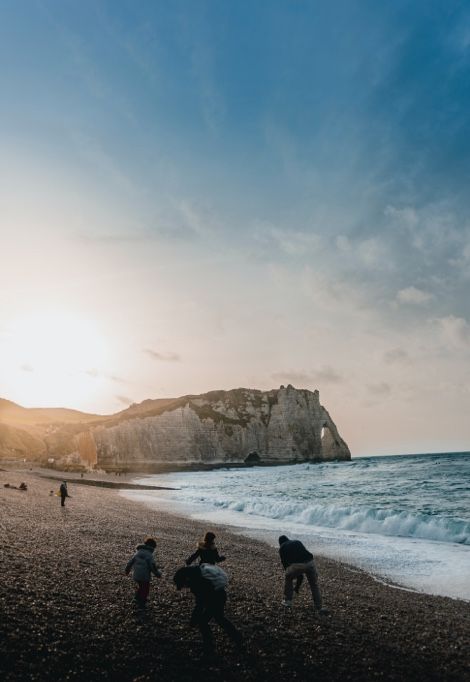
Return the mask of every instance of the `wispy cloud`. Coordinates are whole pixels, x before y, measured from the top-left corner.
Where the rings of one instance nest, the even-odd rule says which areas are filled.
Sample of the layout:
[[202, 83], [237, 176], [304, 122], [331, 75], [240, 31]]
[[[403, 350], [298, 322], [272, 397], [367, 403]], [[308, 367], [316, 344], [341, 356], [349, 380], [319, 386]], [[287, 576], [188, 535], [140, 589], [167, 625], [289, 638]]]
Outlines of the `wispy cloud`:
[[323, 383], [341, 383], [345, 380], [343, 376], [338, 373], [335, 369], [329, 366], [326, 366], [318, 370], [313, 371], [311, 375], [314, 382]]
[[372, 237], [362, 241], [357, 245], [357, 254], [364, 267], [374, 269], [389, 268], [390, 260], [388, 256], [388, 251], [386, 246], [379, 237]]
[[115, 398], [121, 403], [127, 406], [128, 406], [134, 403], [134, 400], [126, 396], [122, 395], [115, 395]]
[[389, 395], [391, 392], [391, 386], [385, 382], [381, 382], [376, 384], [370, 384], [366, 387], [370, 393], [375, 396], [381, 397]]
[[400, 225], [406, 228], [410, 231], [413, 231], [417, 226], [419, 222], [418, 212], [414, 207], [410, 206], [399, 207], [388, 205], [384, 211], [384, 215], [392, 220], [396, 224]]
[[221, 123], [225, 114], [225, 105], [216, 81], [214, 74], [215, 69], [214, 64], [214, 53], [207, 42], [200, 41], [192, 46], [191, 59], [193, 72], [199, 84], [199, 88], [201, 107], [203, 118], [208, 128], [213, 132], [219, 131]]
[[118, 383], [124, 384], [129, 382], [125, 379], [116, 375], [101, 371], [95, 368], [90, 369], [85, 371], [85, 374], [93, 378], [104, 378], [113, 382]]
[[466, 319], [452, 315], [438, 318], [434, 321], [438, 328], [442, 342], [447, 348], [458, 350], [470, 350], [470, 325]]
[[414, 257], [419, 253], [421, 260], [418, 264], [422, 265], [444, 267], [448, 261], [458, 257], [462, 250], [468, 229], [459, 211], [458, 204], [448, 199], [442, 199], [438, 201], [428, 201], [418, 208], [411, 206], [398, 207], [390, 205], [386, 207], [384, 213], [389, 229], [393, 230], [394, 236], [400, 245], [401, 250], [408, 248], [412, 250]]
[[383, 358], [385, 363], [391, 365], [396, 364], [400, 364], [409, 362], [409, 355], [404, 349], [396, 347], [385, 352]]
[[433, 298], [432, 294], [428, 292], [413, 286], [412, 286], [399, 290], [396, 297], [398, 302], [404, 304], [416, 305], [420, 305], [428, 302]]
[[254, 237], [265, 248], [273, 247], [278, 249], [285, 254], [289, 256], [302, 256], [307, 254], [311, 255], [322, 247], [322, 237], [314, 232], [310, 231], [296, 230], [288, 230], [267, 222], [263, 222], [257, 221], [254, 226]]
[[217, 217], [213, 208], [209, 204], [187, 199], [180, 199], [174, 202], [174, 209], [175, 211], [174, 222], [182, 224], [186, 231], [201, 237], [205, 238], [215, 234], [219, 226]]
[[97, 369], [93, 368], [89, 370], [84, 371], [86, 372], [84, 373], [93, 378], [97, 378], [100, 374]]
[[111, 244], [118, 244], [137, 243], [150, 241], [154, 241], [159, 237], [158, 232], [154, 232], [150, 230], [137, 228], [134, 230], [130, 230], [126, 232], [107, 233], [103, 234], [81, 233], [77, 235], [77, 239], [84, 242]]
[[333, 243], [336, 248], [329, 251], [325, 249], [323, 252], [330, 263], [340, 270], [352, 273], [356, 276], [360, 273], [362, 277], [367, 278], [381, 273], [385, 276], [392, 272], [396, 269], [396, 261], [392, 250], [382, 234], [377, 233], [368, 237], [340, 234], [336, 236]]
[[333, 368], [329, 366], [325, 366], [319, 369], [308, 372], [289, 371], [273, 373], [270, 378], [279, 383], [296, 385], [297, 387], [327, 384], [335, 384], [342, 383], [345, 379]]
[[110, 380], [116, 383], [129, 383], [127, 380], [115, 375], [111, 375], [106, 375]]
[[450, 265], [454, 266], [462, 270], [462, 274], [467, 278], [470, 277], [470, 241], [464, 244], [462, 248], [460, 253], [455, 257], [449, 259]]
[[195, 82], [199, 100], [201, 117], [209, 131], [217, 134], [223, 121], [226, 107], [216, 74], [217, 55], [216, 51], [217, 37], [212, 34], [213, 27], [202, 6], [196, 4], [193, 11], [186, 11], [179, 16], [179, 24], [178, 37], [180, 45], [189, 59], [192, 78]]
[[178, 353], [172, 352], [163, 352], [152, 349], [145, 348], [147, 349], [143, 349], [143, 352], [153, 359], [166, 362], [177, 362], [181, 361], [181, 357]]
[[299, 388], [311, 384], [312, 378], [310, 374], [302, 372], [290, 371], [274, 373], [270, 377], [276, 382], [282, 384], [291, 384]]
[[71, 134], [71, 138], [75, 145], [76, 150], [80, 157], [94, 169], [94, 172], [102, 176], [106, 181], [110, 181], [118, 190], [132, 196], [140, 195], [141, 189], [132, 178], [130, 175], [125, 172], [122, 165], [117, 158], [114, 157], [111, 152], [107, 151], [100, 141], [83, 132], [73, 131]]

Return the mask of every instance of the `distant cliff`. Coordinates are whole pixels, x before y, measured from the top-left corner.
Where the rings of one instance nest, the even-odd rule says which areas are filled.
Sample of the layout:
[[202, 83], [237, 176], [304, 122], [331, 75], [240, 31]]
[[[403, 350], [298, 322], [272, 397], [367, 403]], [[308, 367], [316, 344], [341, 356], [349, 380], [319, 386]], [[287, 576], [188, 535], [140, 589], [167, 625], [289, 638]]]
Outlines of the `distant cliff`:
[[106, 470], [157, 471], [175, 469], [250, 464], [274, 464], [307, 461], [350, 460], [350, 452], [327, 411], [320, 403], [318, 393], [289, 386], [265, 392], [243, 388], [226, 391], [214, 391], [201, 395], [191, 395], [172, 400], [149, 400], [109, 417], [86, 415], [81, 423], [75, 414], [73, 422], [29, 427], [36, 439], [42, 437], [44, 452], [42, 456], [70, 465], [84, 464]]
[[92, 429], [90, 433], [96, 446], [97, 466], [108, 470], [126, 468], [143, 471], [192, 466], [196, 467], [248, 463], [262, 463], [271, 464], [310, 460], [350, 460], [350, 452], [325, 408], [320, 404], [318, 391], [299, 390], [290, 386], [266, 392], [244, 389], [212, 392], [198, 396], [186, 396], [142, 415], [120, 421], [114, 425], [106, 424]]

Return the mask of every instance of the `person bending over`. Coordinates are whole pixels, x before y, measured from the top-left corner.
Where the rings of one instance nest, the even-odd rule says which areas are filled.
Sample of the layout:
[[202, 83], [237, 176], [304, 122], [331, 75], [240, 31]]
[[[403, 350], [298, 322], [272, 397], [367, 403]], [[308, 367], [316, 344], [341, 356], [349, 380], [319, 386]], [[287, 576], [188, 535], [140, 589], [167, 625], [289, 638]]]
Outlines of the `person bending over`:
[[306, 576], [310, 586], [315, 607], [321, 615], [328, 614], [328, 610], [322, 607], [322, 598], [318, 583], [318, 576], [314, 561], [313, 556], [299, 540], [291, 540], [285, 535], [279, 536], [279, 553], [282, 564], [285, 570], [284, 600], [283, 604], [288, 607], [292, 606], [292, 601], [294, 590], [294, 581], [297, 577], [296, 593], [297, 593], [304, 575]]
[[202, 636], [205, 655], [213, 654], [214, 648], [213, 636], [209, 624], [212, 618], [221, 626], [230, 639], [241, 649], [242, 645], [242, 636], [235, 626], [226, 617], [224, 612], [227, 596], [225, 589], [228, 582], [227, 574], [218, 566], [206, 564], [182, 567], [174, 574], [174, 582], [178, 590], [185, 588], [189, 589], [195, 597], [195, 606], [191, 615], [190, 624], [199, 627]]

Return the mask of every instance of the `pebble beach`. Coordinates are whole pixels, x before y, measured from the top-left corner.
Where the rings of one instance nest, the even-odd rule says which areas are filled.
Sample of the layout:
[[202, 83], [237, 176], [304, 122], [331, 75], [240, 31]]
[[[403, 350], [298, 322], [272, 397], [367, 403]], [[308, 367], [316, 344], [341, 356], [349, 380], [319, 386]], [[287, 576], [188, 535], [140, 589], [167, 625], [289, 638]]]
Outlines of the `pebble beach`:
[[[122, 497], [117, 490], [99, 485], [78, 485], [71, 478], [65, 509], [55, 494], [59, 484], [32, 471], [0, 470], [0, 680], [17, 680], [188, 680], [470, 680], [470, 603], [418, 593], [383, 584], [365, 572], [316, 556], [324, 604], [331, 612], [324, 618], [314, 614], [311, 596], [305, 584], [290, 611], [282, 607], [283, 575], [276, 548], [233, 532], [146, 507]], [[211, 625], [216, 638], [216, 656], [211, 660], [203, 659], [200, 632], [188, 625], [194, 599], [188, 591], [177, 592], [171, 579], [207, 529], [216, 532], [218, 549], [228, 557], [223, 566], [230, 579], [226, 614], [243, 634], [246, 650], [238, 653], [216, 624]], [[124, 575], [124, 567], [136, 547], [149, 534], [157, 539], [156, 557], [163, 570], [162, 579], [153, 579], [148, 610], [142, 623], [134, 612], [132, 579]], [[4, 487], [5, 482], [18, 487], [22, 480], [29, 486], [27, 491]]]

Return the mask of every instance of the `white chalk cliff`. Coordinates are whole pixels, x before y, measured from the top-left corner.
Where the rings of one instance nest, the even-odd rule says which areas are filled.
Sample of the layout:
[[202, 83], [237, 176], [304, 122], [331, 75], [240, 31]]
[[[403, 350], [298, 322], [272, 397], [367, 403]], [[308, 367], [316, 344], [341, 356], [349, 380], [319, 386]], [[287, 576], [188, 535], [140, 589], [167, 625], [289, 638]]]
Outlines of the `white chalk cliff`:
[[350, 460], [350, 452], [327, 411], [320, 403], [318, 391], [296, 389], [290, 386], [265, 392], [248, 389], [238, 389], [227, 391], [215, 391], [199, 396], [186, 396], [149, 410], [124, 419], [125, 411], [116, 423], [104, 423], [76, 436], [76, 444], [79, 452], [83, 451], [83, 459], [90, 459], [90, 451], [96, 450], [96, 466], [108, 470], [156, 471], [168, 469], [250, 463], [273, 464], [306, 461]]
[[214, 391], [201, 395], [189, 395], [174, 399], [145, 400], [113, 415], [105, 416], [81, 413], [74, 410], [42, 408], [24, 408], [9, 401], [0, 399], [0, 458], [19, 458], [71, 468], [95, 467], [112, 471], [122, 470], [147, 472], [189, 468], [198, 468], [256, 463], [269, 464], [307, 461], [350, 460], [350, 452], [327, 411], [320, 403], [319, 392], [289, 386], [265, 392], [243, 388], [226, 391]]

